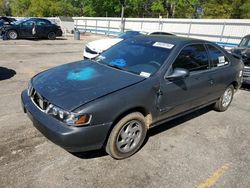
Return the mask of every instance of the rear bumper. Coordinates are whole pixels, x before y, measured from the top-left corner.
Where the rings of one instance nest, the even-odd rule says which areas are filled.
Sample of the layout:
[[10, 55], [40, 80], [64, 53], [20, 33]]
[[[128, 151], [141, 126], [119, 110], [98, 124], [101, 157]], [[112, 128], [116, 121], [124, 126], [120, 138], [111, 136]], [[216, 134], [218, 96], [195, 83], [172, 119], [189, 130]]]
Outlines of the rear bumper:
[[33, 123], [36, 128], [46, 137], [53, 142], [68, 151], [73, 152], [77, 152], [94, 150], [102, 148], [108, 135], [110, 128], [112, 123], [103, 124], [99, 125], [92, 125], [84, 127], [71, 127], [61, 122], [47, 114], [39, 110], [33, 103], [28, 96], [26, 90], [22, 92], [21, 97], [23, 108], [26, 113]]
[[62, 34], [62, 30], [58, 30], [56, 34], [57, 37], [61, 37], [63, 33]]

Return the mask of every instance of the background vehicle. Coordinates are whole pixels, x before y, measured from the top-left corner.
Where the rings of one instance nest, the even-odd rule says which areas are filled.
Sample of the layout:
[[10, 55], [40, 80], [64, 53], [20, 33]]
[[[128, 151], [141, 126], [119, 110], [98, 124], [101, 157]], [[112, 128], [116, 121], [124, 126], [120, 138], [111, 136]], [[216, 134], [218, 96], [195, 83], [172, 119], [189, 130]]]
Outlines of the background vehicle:
[[90, 42], [91, 43], [86, 44], [84, 49], [83, 52], [83, 58], [86, 59], [92, 59], [99, 55], [101, 53], [109, 48], [114, 45], [123, 40], [140, 35], [174, 35], [174, 34], [166, 32], [158, 31], [147, 33], [148, 32], [131, 31], [127, 31], [123, 33], [122, 33], [116, 38], [102, 39]]
[[244, 64], [243, 77], [243, 82], [247, 84], [250, 84], [250, 35], [246, 35], [248, 36], [243, 37], [239, 45], [231, 50], [232, 53], [237, 55], [242, 58]]
[[124, 33], [122, 33], [115, 38], [102, 39], [93, 41], [86, 44], [83, 53], [83, 58], [86, 59], [92, 59], [99, 55], [101, 53], [106, 50], [112, 46], [125, 39], [133, 37], [138, 35], [142, 35], [142, 33], [138, 31], [128, 31]]
[[19, 38], [43, 38], [54, 39], [58, 36], [62, 36], [62, 31], [60, 27], [55, 24], [52, 24], [49, 20], [45, 19], [37, 18], [30, 18], [28, 19], [19, 20], [15, 22], [14, 22], [10, 25], [8, 25], [4, 26], [4, 32], [8, 39], [12, 39], [13, 40]]
[[213, 104], [216, 111], [226, 111], [230, 105], [234, 94], [241, 84], [243, 65], [238, 60], [216, 45], [207, 41], [171, 36], [138, 36], [122, 41], [101, 54], [94, 60], [88, 60], [67, 64], [42, 72], [31, 79], [28, 90], [23, 91], [22, 96], [24, 111], [28, 113], [36, 128], [52, 141], [69, 151], [74, 152], [98, 149], [104, 147], [111, 156], [117, 159], [122, 159], [133, 155], [142, 145], [148, 129], [155, 126], [208, 105]]

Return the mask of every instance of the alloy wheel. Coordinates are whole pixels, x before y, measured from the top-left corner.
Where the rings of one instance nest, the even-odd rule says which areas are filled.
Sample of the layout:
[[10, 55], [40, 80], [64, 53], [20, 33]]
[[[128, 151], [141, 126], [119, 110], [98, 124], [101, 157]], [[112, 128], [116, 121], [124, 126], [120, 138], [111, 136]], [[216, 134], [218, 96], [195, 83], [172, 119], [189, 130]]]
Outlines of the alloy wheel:
[[134, 120], [130, 120], [132, 121], [127, 122], [120, 131], [117, 137], [116, 142], [116, 146], [119, 152], [126, 153], [132, 151], [139, 143], [141, 139], [143, 128], [142, 129], [142, 124], [140, 121]]

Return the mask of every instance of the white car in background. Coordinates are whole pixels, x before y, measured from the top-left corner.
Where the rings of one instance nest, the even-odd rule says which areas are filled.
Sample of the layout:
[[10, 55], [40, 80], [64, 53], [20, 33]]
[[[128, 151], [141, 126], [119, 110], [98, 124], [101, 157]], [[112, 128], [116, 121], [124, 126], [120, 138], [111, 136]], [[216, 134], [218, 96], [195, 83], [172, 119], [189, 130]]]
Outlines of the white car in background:
[[112, 38], [96, 40], [88, 43], [87, 45], [86, 43], [83, 53], [83, 58], [86, 59], [92, 59], [96, 57], [104, 51], [111, 47], [112, 46], [123, 40], [140, 35], [173, 35], [175, 34], [160, 31], [152, 32], [149, 33], [137, 31], [127, 31], [123, 33], [117, 36], [119, 37], [115, 38]]

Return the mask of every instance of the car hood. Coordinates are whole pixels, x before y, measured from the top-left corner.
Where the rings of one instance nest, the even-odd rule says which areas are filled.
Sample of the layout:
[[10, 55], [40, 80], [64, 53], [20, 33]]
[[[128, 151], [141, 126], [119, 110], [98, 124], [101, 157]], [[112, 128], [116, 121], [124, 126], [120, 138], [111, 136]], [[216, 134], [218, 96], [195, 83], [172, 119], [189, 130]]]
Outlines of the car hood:
[[246, 54], [249, 58], [250, 56], [250, 48], [240, 47], [236, 47], [232, 49], [232, 52], [237, 54], [240, 55]]
[[124, 39], [118, 38], [114, 38], [110, 39], [102, 39], [90, 42], [86, 45], [86, 46], [92, 50], [97, 52], [100, 53], [101, 53], [109, 48], [114, 45], [123, 40]]
[[3, 27], [2, 28], [7, 30], [8, 29], [12, 28], [13, 26], [13, 24], [5, 24], [1, 26]]
[[32, 80], [32, 85], [38, 93], [51, 103], [66, 110], [71, 111], [89, 102], [106, 95], [137, 83], [142, 81], [146, 78], [136, 75], [109, 67], [89, 60], [86, 61], [83, 61], [67, 64], [57, 67], [50, 69], [35, 76]]
[[244, 65], [249, 67], [250, 65], [250, 48], [241, 47], [237, 47], [233, 49], [232, 48], [232, 53], [236, 54], [241, 57], [244, 63]]

